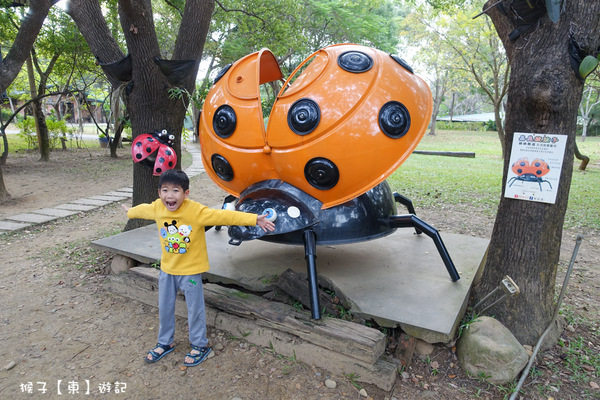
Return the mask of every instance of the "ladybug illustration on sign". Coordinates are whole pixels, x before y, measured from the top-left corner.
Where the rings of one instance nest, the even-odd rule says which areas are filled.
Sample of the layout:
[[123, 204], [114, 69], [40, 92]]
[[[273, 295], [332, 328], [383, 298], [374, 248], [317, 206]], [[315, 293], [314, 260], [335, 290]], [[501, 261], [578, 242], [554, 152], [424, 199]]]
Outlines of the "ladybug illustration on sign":
[[139, 162], [148, 167], [153, 168], [153, 176], [159, 176], [166, 170], [174, 168], [177, 162], [177, 156], [173, 148], [175, 137], [173, 134], [169, 134], [166, 129], [160, 132], [156, 132], [152, 134], [142, 134], [137, 136], [133, 142], [131, 149], [134, 162]]
[[548, 184], [552, 190], [552, 184], [547, 180], [541, 178], [551, 170], [547, 162], [541, 159], [536, 159], [531, 162], [525, 157], [518, 160], [512, 165], [511, 169], [517, 176], [512, 177], [509, 181], [509, 188], [517, 181], [530, 182], [537, 182], [542, 192], [542, 183], [548, 183]]

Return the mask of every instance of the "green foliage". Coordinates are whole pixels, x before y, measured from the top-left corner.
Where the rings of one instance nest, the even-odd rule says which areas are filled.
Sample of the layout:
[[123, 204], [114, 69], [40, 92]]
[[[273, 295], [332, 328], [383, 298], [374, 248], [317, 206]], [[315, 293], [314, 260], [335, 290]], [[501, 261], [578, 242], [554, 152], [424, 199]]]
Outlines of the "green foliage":
[[349, 374], [343, 374], [344, 376], [348, 381], [349, 382], [359, 390], [363, 388], [361, 386], [357, 381], [360, 377], [361, 376], [355, 373], [351, 373]]
[[31, 149], [36, 148], [37, 144], [37, 139], [35, 123], [35, 119], [31, 116], [27, 116], [27, 117], [16, 124], [19, 130], [19, 134], [18, 135], [21, 140], [25, 141], [26, 145], [27, 145], [27, 149]]
[[213, 67], [218, 70], [223, 66], [264, 47], [269, 48], [282, 62], [285, 75], [293, 70], [298, 63], [320, 48], [331, 44], [348, 42], [367, 45], [395, 53], [399, 38], [399, 22], [405, 13], [395, 2], [388, 0], [376, 0], [368, 2], [353, 0], [342, 2], [335, 0], [272, 0], [267, 2], [256, 0], [231, 0], [221, 3], [222, 7], [217, 6], [214, 13], [209, 38], [205, 47], [204, 58], [213, 58], [216, 62]]
[[582, 61], [579, 67], [579, 72], [580, 74], [584, 79], [597, 68], [599, 62], [598, 58], [594, 57], [595, 56], [587, 55]]
[[600, 377], [600, 352], [596, 349], [592, 343], [588, 343], [583, 337], [579, 336], [571, 340], [559, 339], [559, 345], [563, 348], [564, 362], [567, 370], [571, 372], [570, 379], [578, 383], [588, 383], [596, 378]]

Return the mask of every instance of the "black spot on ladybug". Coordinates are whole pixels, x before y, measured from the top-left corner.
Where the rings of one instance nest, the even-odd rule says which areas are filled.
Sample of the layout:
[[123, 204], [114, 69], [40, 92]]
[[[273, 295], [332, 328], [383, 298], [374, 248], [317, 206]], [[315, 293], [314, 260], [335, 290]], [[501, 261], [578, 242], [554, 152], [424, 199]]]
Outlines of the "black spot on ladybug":
[[390, 101], [384, 104], [379, 113], [379, 125], [382, 131], [389, 137], [395, 139], [401, 138], [403, 136], [409, 131], [410, 125], [410, 115], [408, 110], [402, 103], [395, 101]]
[[213, 169], [219, 178], [225, 181], [230, 181], [234, 178], [234, 173], [232, 168], [229, 162], [222, 156], [218, 154], [213, 154], [211, 158], [211, 162]]
[[537, 170], [536, 173], [537, 176], [542, 175], [542, 170]]
[[518, 169], [517, 170], [518, 175], [519, 174], [523, 174], [523, 170], [520, 168]]
[[168, 164], [169, 167], [172, 168], [173, 168], [174, 164], [171, 160]]
[[302, 98], [293, 103], [288, 113], [288, 125], [293, 132], [299, 135], [306, 135], [313, 131], [318, 126], [320, 119], [320, 109], [318, 105], [314, 100], [306, 98]]
[[139, 153], [135, 155], [136, 159], [140, 160], [142, 158], [142, 154], [139, 154]]
[[166, 148], [165, 153], [167, 156], [171, 156], [172, 154], [172, 153], [168, 148], [167, 150]]
[[373, 65], [373, 59], [368, 55], [362, 52], [358, 51], [349, 51], [341, 54], [338, 58], [338, 65], [343, 69], [349, 72], [356, 73], [360, 73], [365, 72], [371, 69]]
[[160, 168], [156, 168], [156, 172], [159, 174], [162, 173], [162, 169]]
[[525, 166], [526, 164], [526, 163], [522, 161], [519, 165], [521, 166]]
[[142, 145], [141, 141], [139, 141], [135, 143], [136, 148], [137, 147], [141, 147]]
[[222, 138], [227, 138], [233, 134], [236, 128], [237, 121], [236, 114], [234, 110], [231, 106], [227, 105], [222, 105], [217, 109], [213, 118], [213, 128], [216, 134]]
[[146, 147], [146, 149], [145, 149], [147, 153], [151, 153], [152, 152], [152, 148], [150, 147]]
[[159, 157], [158, 162], [162, 164], [163, 163], [165, 162], [165, 158], [163, 157]]
[[394, 54], [390, 54], [391, 58], [404, 68], [411, 73], [415, 74], [414, 73], [413, 69], [408, 64], [405, 60], [398, 56]]
[[327, 190], [333, 188], [339, 182], [339, 171], [335, 163], [325, 158], [318, 157], [310, 160], [305, 166], [304, 171], [305, 177], [312, 186], [320, 190]]

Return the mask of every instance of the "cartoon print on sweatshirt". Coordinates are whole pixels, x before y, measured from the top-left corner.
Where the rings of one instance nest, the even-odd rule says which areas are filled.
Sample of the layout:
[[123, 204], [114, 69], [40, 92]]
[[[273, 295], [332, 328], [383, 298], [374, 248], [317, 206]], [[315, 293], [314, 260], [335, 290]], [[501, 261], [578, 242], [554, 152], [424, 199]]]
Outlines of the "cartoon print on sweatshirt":
[[183, 254], [187, 252], [188, 245], [190, 241], [189, 234], [191, 233], [192, 229], [191, 225], [181, 225], [178, 229], [176, 220], [174, 220], [170, 223], [166, 222], [164, 224], [165, 228], [160, 228], [160, 236], [164, 239], [163, 246], [168, 253]]

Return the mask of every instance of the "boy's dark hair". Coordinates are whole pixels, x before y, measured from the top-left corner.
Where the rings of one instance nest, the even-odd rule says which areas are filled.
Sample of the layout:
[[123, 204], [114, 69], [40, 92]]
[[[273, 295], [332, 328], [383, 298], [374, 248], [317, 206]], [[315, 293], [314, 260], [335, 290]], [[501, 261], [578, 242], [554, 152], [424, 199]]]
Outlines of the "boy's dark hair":
[[186, 192], [189, 188], [189, 179], [187, 175], [184, 171], [171, 169], [165, 171], [160, 175], [159, 180], [159, 188], [161, 188], [163, 184], [168, 183], [180, 186]]

